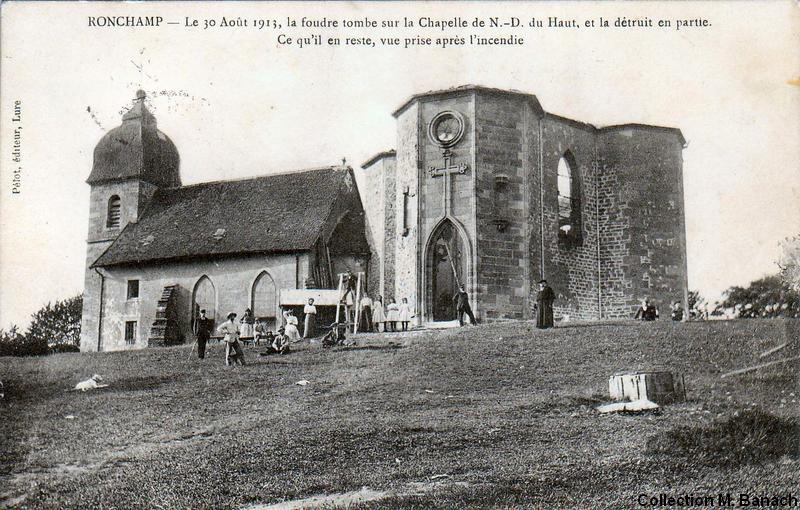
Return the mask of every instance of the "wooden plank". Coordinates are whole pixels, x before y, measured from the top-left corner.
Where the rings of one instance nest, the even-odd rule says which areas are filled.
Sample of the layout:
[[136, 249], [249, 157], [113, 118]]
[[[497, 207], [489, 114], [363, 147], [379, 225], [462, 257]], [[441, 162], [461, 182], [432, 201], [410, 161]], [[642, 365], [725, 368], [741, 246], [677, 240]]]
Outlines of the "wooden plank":
[[784, 363], [797, 360], [800, 360], [800, 356], [794, 356], [796, 357], [787, 358], [773, 361], [749, 367], [735, 370], [721, 375], [721, 378], [724, 378], [735, 375], [738, 375], [750, 372], [773, 365], [778, 364]]

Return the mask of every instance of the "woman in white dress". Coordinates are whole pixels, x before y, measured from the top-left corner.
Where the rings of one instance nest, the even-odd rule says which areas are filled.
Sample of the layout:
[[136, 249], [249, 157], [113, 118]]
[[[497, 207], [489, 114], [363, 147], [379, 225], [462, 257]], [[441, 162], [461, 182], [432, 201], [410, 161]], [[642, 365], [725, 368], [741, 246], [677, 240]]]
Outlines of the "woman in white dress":
[[413, 318], [410, 307], [408, 303], [407, 298], [403, 298], [401, 303], [398, 308], [399, 320], [402, 325], [402, 331], [407, 331], [411, 316]]
[[283, 312], [283, 317], [286, 322], [285, 331], [285, 335], [292, 343], [301, 341], [301, 337], [297, 326], [298, 324], [298, 319], [294, 315], [292, 310], [288, 310]]
[[314, 299], [310, 298], [304, 308], [304, 313], [305, 317], [304, 322], [304, 327], [303, 338], [309, 338], [315, 336], [316, 332], [316, 317], [317, 311], [314, 305]]
[[243, 316], [240, 320], [241, 324], [240, 329], [240, 336], [243, 338], [252, 338], [255, 334], [254, 329], [255, 323], [255, 319], [251, 310], [252, 309], [247, 308], [244, 312]]
[[390, 299], [388, 304], [386, 308], [385, 327], [385, 331], [397, 331], [397, 327], [396, 323], [399, 319], [399, 308], [394, 299]]
[[[382, 300], [381, 296], [377, 296], [373, 302], [372, 313], [372, 321], [374, 325], [374, 329], [376, 333], [380, 331], [380, 324], [384, 322], [384, 313]], [[385, 333], [385, 327], [384, 330]]]

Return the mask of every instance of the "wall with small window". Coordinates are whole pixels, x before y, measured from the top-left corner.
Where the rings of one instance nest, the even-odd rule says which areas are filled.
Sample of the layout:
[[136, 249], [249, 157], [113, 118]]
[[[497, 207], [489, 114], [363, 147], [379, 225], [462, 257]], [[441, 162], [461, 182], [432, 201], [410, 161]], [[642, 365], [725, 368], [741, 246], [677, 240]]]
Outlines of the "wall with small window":
[[96, 321], [92, 325], [92, 345], [96, 350], [98, 333], [102, 331], [101, 349], [107, 351], [147, 348], [151, 327], [157, 314], [157, 305], [166, 285], [178, 285], [175, 296], [179, 312], [178, 327], [184, 339], [193, 339], [192, 322], [200, 309], [205, 309], [217, 328], [229, 312], [236, 312], [240, 318], [245, 309], [256, 307], [257, 313], [278, 318], [277, 311], [273, 309], [276, 305], [281, 289], [296, 288], [298, 277], [303, 282], [309, 267], [308, 254], [259, 256], [188, 262], [160, 263], [134, 267], [104, 268], [100, 271], [105, 275], [102, 319], [102, 328]]
[[[599, 311], [599, 271], [597, 241], [597, 206], [595, 190], [596, 168], [596, 135], [594, 126], [548, 114], [543, 118], [542, 163], [544, 174], [542, 189], [535, 191], [543, 197], [539, 220], [545, 256], [541, 256], [542, 246], [538, 247], [540, 263], [543, 267], [542, 274], [557, 294], [554, 310], [557, 317], [568, 316], [571, 320], [597, 318]], [[540, 203], [540, 198], [536, 197], [533, 203]]]

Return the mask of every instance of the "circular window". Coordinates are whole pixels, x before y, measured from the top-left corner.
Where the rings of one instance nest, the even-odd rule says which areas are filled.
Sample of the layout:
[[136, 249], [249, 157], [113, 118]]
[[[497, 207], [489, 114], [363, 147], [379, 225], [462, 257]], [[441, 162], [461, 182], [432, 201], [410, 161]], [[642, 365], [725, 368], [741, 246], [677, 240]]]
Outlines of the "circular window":
[[464, 121], [462, 116], [458, 112], [450, 111], [443, 111], [438, 114], [431, 120], [428, 131], [429, 137], [433, 142], [442, 147], [450, 147], [459, 142], [464, 133]]

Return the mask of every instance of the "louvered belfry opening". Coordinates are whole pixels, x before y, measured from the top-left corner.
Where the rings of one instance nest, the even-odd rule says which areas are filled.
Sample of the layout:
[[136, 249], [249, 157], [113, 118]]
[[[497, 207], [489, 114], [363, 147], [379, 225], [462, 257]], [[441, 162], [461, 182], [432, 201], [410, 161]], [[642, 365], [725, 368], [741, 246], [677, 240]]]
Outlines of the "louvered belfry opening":
[[107, 228], [117, 228], [120, 226], [121, 218], [121, 201], [119, 196], [115, 195], [110, 198], [108, 203], [107, 218]]

